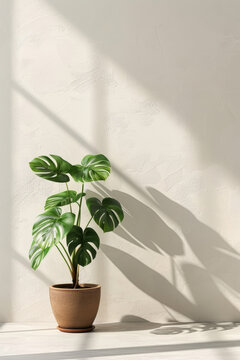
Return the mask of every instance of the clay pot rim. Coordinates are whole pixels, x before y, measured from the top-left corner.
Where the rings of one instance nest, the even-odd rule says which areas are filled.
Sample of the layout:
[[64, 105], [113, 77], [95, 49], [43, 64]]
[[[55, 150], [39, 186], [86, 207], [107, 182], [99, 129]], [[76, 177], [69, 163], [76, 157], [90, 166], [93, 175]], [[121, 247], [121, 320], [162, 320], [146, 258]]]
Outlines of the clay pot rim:
[[[59, 284], [55, 284], [50, 286], [49, 288], [55, 291], [89, 291], [94, 290], [102, 287], [98, 284], [88, 283], [83, 283], [79, 284], [82, 286], [86, 286], [87, 287], [78, 288], [74, 288], [68, 287], [72, 285], [71, 283], [63, 283]], [[65, 286], [67, 287], [64, 287]]]

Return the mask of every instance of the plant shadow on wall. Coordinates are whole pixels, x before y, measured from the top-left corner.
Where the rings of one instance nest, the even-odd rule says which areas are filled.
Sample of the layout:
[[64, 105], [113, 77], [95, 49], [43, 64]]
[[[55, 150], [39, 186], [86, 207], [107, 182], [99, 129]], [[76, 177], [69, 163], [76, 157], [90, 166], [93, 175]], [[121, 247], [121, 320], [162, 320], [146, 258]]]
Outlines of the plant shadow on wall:
[[[131, 282], [145, 293], [169, 308], [174, 310], [192, 320], [222, 321], [233, 320], [240, 317], [240, 312], [228, 299], [228, 295], [223, 293], [216, 283], [215, 279], [219, 279], [227, 287], [236, 292], [240, 292], [240, 283], [231, 275], [239, 273], [240, 269], [239, 254], [215, 231], [200, 221], [187, 209], [167, 197], [157, 190], [152, 188], [148, 188], [149, 193], [160, 210], [175, 222], [180, 228], [187, 244], [200, 262], [200, 266], [191, 263], [181, 262], [178, 266], [180, 273], [188, 287], [194, 301], [189, 300], [176, 286], [159, 273], [139, 260], [134, 256], [112, 246], [102, 244], [101, 248], [105, 254]], [[120, 191], [110, 191], [101, 185], [95, 188], [104, 196], [115, 196], [122, 204], [125, 210], [125, 219], [121, 228], [117, 229], [116, 233], [127, 241], [148, 251], [150, 249], [159, 253], [159, 262], [163, 252], [169, 256], [173, 267], [176, 267], [174, 257], [180, 256], [184, 254], [183, 240], [163, 221], [159, 215], [148, 206], [131, 195]], [[90, 192], [91, 197], [95, 194]]]

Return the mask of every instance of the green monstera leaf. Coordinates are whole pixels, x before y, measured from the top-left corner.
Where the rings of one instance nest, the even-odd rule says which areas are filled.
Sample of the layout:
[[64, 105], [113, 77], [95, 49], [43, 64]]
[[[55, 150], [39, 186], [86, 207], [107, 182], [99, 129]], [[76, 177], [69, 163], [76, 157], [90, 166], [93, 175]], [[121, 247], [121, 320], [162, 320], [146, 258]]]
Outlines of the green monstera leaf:
[[49, 247], [42, 249], [35, 240], [33, 240], [29, 251], [29, 258], [31, 261], [31, 267], [35, 270], [38, 268], [41, 262], [47, 254], [51, 248], [52, 247]]
[[68, 233], [67, 238], [67, 244], [70, 255], [72, 255], [75, 249], [76, 252], [73, 257], [73, 261], [75, 265], [78, 264], [84, 267], [90, 263], [96, 256], [96, 250], [93, 245], [99, 250], [100, 241], [98, 236], [94, 229], [88, 227], [83, 231], [81, 227], [74, 225], [70, 232]]
[[93, 198], [89, 198], [86, 202], [91, 215], [95, 221], [101, 228], [104, 232], [109, 232], [114, 230], [124, 218], [124, 214], [122, 208], [120, 204], [117, 200], [108, 197], [103, 199], [102, 202], [98, 199], [94, 197]]
[[67, 213], [61, 214], [62, 210], [59, 208], [53, 208], [39, 215], [34, 223], [32, 231], [33, 239], [29, 253], [29, 258], [31, 261], [31, 266], [35, 271], [39, 265], [50, 249], [67, 235], [72, 228], [75, 220], [75, 215], [69, 212]]
[[49, 155], [56, 161], [54, 162], [50, 157], [46, 156], [40, 156], [36, 158], [35, 158], [29, 163], [30, 167], [36, 174], [37, 175], [45, 179], [56, 182], [68, 182], [70, 179], [68, 175], [66, 175], [69, 171], [71, 169], [72, 165], [63, 159], [59, 156], [55, 155]]
[[86, 195], [86, 193], [78, 193], [77, 195], [77, 192], [72, 190], [69, 190], [53, 195], [47, 198], [45, 205], [45, 210], [55, 207], [67, 205], [71, 203], [73, 203], [80, 199], [82, 197]]
[[111, 170], [111, 166], [109, 161], [105, 156], [101, 154], [96, 154], [98, 155], [88, 155], [83, 158], [81, 162], [81, 165], [76, 165], [72, 166], [69, 172], [75, 181], [80, 182], [89, 182], [102, 180], [106, 180], [106, 179], [109, 175]]

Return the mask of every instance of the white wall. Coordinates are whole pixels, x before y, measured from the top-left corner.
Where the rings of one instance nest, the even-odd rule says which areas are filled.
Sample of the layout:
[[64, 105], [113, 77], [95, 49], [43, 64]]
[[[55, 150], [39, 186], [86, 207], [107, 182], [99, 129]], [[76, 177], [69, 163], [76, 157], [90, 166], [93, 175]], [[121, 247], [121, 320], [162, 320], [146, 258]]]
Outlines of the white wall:
[[240, 3], [236, 0], [115, 0], [53, 0], [49, 1], [1, 0], [1, 54], [0, 83], [3, 100], [1, 108], [1, 260], [1, 302], [0, 313], [2, 321], [31, 321], [52, 319], [48, 296], [48, 284], [68, 281], [68, 274], [61, 259], [53, 249], [36, 272], [31, 270], [27, 256], [31, 240], [31, 227], [36, 215], [42, 212], [45, 197], [63, 189], [62, 185], [42, 180], [29, 171], [28, 162], [35, 156], [52, 153], [59, 155], [77, 164], [86, 153], [106, 153], [113, 165], [113, 175], [103, 184], [89, 188], [91, 192], [107, 193], [121, 201], [126, 211], [124, 224], [113, 234], [101, 235], [102, 247], [95, 262], [83, 270], [80, 275], [83, 281], [102, 283], [102, 301], [97, 321], [117, 321], [126, 315], [133, 315], [157, 322], [172, 320], [240, 320], [239, 276], [240, 227], [239, 223], [240, 205], [239, 119], [240, 111], [239, 92], [240, 86]]

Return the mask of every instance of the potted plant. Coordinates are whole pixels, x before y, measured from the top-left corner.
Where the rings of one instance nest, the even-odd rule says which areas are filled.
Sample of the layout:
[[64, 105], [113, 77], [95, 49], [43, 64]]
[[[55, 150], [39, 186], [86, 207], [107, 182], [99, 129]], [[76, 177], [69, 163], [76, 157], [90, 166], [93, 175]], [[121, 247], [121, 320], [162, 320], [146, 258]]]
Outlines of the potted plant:
[[[31, 169], [40, 177], [47, 180], [60, 183], [65, 183], [67, 190], [50, 196], [46, 200], [43, 213], [37, 217], [32, 230], [33, 240], [29, 252], [29, 258], [31, 262], [31, 266], [35, 271], [49, 251], [55, 246], [65, 263], [71, 275], [72, 283], [54, 285], [50, 286], [50, 300], [53, 312], [57, 322], [59, 330], [67, 332], [81, 332], [90, 331], [94, 328], [92, 324], [97, 314], [100, 298], [100, 285], [94, 284], [79, 284], [79, 266], [86, 267], [96, 256], [100, 243], [99, 234], [89, 225], [93, 221], [105, 232], [113, 231], [123, 219], [124, 215], [121, 205], [117, 200], [107, 197], [101, 201], [95, 197], [87, 198], [86, 203], [91, 217], [85, 226], [81, 226], [81, 215], [83, 199], [86, 195], [84, 186], [86, 182], [106, 180], [110, 173], [111, 167], [109, 160], [103, 154], [88, 155], [83, 158], [80, 165], [72, 165], [57, 155], [41, 156], [33, 159], [29, 164]], [[81, 192], [70, 190], [68, 186], [70, 179], [69, 175], [77, 182], [82, 182]], [[63, 212], [62, 210], [67, 204], [69, 211]]]

